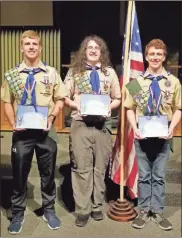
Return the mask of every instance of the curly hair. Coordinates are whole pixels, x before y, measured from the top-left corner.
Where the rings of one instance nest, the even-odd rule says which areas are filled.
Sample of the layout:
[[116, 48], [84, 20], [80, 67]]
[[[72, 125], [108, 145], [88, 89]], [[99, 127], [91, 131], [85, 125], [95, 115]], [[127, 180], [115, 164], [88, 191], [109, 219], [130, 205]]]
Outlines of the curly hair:
[[73, 75], [78, 74], [83, 74], [85, 70], [86, 56], [86, 52], [85, 52], [89, 41], [93, 40], [94, 41], [99, 45], [101, 52], [100, 60], [101, 66], [101, 70], [105, 75], [107, 72], [107, 71], [106, 67], [111, 66], [111, 64], [109, 56], [109, 51], [106, 43], [103, 39], [96, 35], [92, 35], [88, 36], [81, 42], [79, 50], [71, 54], [71, 66]]
[[160, 39], [154, 39], [152, 40], [146, 45], [145, 50], [145, 55], [146, 57], [148, 53], [148, 49], [151, 47], [155, 47], [157, 49], [163, 49], [164, 51], [165, 57], [167, 54], [167, 48], [164, 42]]

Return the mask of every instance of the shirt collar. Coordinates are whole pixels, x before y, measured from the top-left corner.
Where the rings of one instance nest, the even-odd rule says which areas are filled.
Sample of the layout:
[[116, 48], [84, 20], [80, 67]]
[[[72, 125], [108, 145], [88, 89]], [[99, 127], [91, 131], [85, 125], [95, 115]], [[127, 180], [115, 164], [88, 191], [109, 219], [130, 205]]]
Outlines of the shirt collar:
[[92, 66], [86, 62], [86, 64], [92, 67], [96, 67], [101, 68], [101, 63], [99, 61], [96, 65]]
[[[18, 69], [18, 71], [21, 72], [25, 69], [28, 68], [24, 61], [23, 61], [19, 64]], [[39, 61], [39, 62], [36, 68], [39, 68], [43, 70], [43, 71], [47, 71], [47, 69], [46, 65], [44, 65], [42, 61]]]
[[[168, 79], [169, 74], [163, 67], [161, 74], [159, 74], [164, 76], [164, 78]], [[148, 79], [147, 78], [150, 74], [149, 70], [147, 69], [144, 73], [143, 75], [144, 79]]]

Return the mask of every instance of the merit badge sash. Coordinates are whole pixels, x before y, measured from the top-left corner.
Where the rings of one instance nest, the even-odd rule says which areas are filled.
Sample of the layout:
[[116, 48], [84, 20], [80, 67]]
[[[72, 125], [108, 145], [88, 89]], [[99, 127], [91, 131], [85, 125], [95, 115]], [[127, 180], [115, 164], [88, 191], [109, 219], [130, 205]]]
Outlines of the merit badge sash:
[[81, 93], [89, 94], [93, 93], [91, 83], [90, 85], [90, 80], [87, 74], [88, 73], [84, 73], [82, 77], [81, 76], [77, 76], [77, 74], [74, 78], [75, 83], [78, 89]]
[[22, 97], [24, 90], [24, 84], [23, 84], [19, 73], [17, 68], [16, 67], [12, 69], [11, 69], [4, 74], [5, 78], [7, 81], [9, 85], [16, 100], [20, 100]]
[[143, 91], [140, 85], [137, 80], [138, 79], [135, 79], [131, 81], [126, 85], [126, 87], [136, 103], [140, 109], [143, 113], [145, 116], [147, 112], [148, 98], [148, 93]]

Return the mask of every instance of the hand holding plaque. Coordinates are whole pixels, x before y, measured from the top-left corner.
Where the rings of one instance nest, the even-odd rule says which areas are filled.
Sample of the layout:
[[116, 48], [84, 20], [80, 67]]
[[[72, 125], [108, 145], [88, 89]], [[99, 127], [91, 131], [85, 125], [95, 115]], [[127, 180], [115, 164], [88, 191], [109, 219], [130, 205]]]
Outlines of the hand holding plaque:
[[110, 100], [110, 99], [109, 95], [105, 95], [87, 94], [82, 94], [81, 97], [80, 112], [81, 116], [86, 115], [100, 116], [107, 117], [109, 116]]
[[46, 129], [47, 127], [48, 108], [49, 107], [41, 106], [37, 106], [37, 112], [36, 112], [34, 107], [30, 105], [18, 105], [16, 119], [16, 128], [37, 129]]
[[138, 122], [138, 124], [139, 130], [142, 136], [147, 138], [148, 137], [167, 137], [168, 135], [168, 122], [167, 115], [157, 115], [153, 116], [140, 116]]

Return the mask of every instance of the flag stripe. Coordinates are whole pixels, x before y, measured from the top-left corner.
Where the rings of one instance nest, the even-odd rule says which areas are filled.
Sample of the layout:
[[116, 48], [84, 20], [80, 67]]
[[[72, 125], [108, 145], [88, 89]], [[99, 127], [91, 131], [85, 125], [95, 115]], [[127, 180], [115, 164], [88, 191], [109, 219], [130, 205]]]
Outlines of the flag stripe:
[[131, 59], [136, 61], [139, 62], [143, 63], [143, 54], [139, 52], [131, 51], [130, 53], [130, 57]]
[[130, 61], [131, 65], [131, 69], [134, 70], [141, 71], [142, 73], [143, 69], [143, 64], [144, 63], [140, 62], [133, 60], [132, 60]]
[[[133, 4], [132, 14], [131, 33], [130, 44], [128, 64], [129, 68], [128, 69], [128, 73], [129, 77], [123, 82], [123, 77], [124, 61], [125, 57], [124, 53], [125, 49], [125, 37], [124, 39], [122, 53], [122, 63], [121, 68], [120, 85], [122, 89], [123, 83], [128, 83], [129, 81], [139, 76], [144, 69], [142, 50], [141, 42], [140, 37], [137, 17], [135, 7], [135, 1]], [[138, 171], [134, 141], [134, 133], [131, 127], [125, 118], [126, 123], [124, 132], [124, 174], [125, 185], [128, 187], [128, 194], [131, 199], [136, 198], [138, 195], [137, 187]], [[113, 150], [112, 159], [112, 163], [110, 163], [111, 168], [110, 171], [110, 176], [114, 183], [120, 184], [120, 168], [121, 164], [120, 157], [120, 148], [121, 140], [120, 125], [121, 123], [120, 118], [121, 118], [119, 115], [118, 131], [115, 142]], [[126, 25], [125, 28], [126, 30]], [[125, 115], [126, 117], [126, 112]]]

